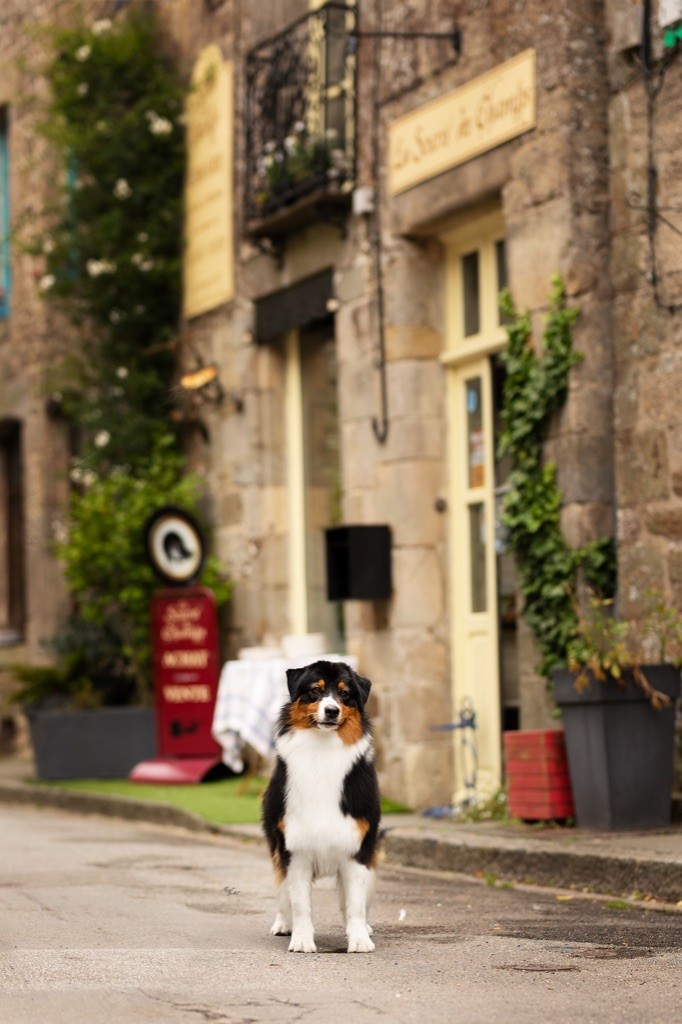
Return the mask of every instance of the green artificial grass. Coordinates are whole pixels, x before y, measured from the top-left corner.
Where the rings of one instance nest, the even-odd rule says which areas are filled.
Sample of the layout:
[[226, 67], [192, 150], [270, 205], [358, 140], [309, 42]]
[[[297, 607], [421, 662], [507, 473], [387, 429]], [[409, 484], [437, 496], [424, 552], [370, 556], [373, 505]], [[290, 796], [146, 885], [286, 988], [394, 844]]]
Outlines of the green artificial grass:
[[[56, 782], [42, 783], [54, 787], [172, 804], [216, 824], [251, 824], [260, 821], [261, 799], [267, 782], [263, 777], [253, 776], [246, 778], [233, 778], [193, 785], [157, 785], [130, 782], [124, 779], [108, 780], [67, 780]], [[382, 814], [405, 813], [408, 809], [391, 801], [382, 800]]]

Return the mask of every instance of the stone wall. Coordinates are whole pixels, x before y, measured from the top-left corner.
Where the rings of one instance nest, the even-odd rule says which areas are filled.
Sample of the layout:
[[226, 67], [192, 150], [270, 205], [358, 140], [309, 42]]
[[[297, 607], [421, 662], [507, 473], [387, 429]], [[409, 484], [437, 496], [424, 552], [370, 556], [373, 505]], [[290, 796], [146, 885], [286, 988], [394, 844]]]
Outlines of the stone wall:
[[[0, 106], [6, 106], [8, 117], [12, 243], [12, 278], [9, 319], [0, 322], [0, 417], [21, 421], [24, 474], [26, 615], [24, 643], [0, 649], [0, 663], [43, 659], [48, 655], [42, 644], [51, 638], [68, 609], [61, 569], [53, 557], [52, 545], [63, 524], [63, 510], [68, 497], [69, 454], [65, 427], [46, 413], [49, 390], [45, 372], [69, 346], [73, 333], [41, 297], [38, 284], [45, 271], [42, 257], [29, 254], [24, 248], [29, 232], [38, 228], [55, 174], [48, 147], [35, 128], [47, 92], [40, 72], [45, 56], [40, 28], [52, 24], [66, 24], [77, 12], [78, 5], [57, 0], [37, 0], [29, 5], [19, 0], [6, 0], [0, 12]], [[93, 17], [106, 8], [104, 4], [92, 4]]]
[[[642, 28], [628, 5], [608, 3], [609, 44], [608, 52], [611, 91], [609, 114], [611, 226], [612, 236], [613, 329], [615, 361], [614, 421], [620, 613], [635, 617], [649, 603], [651, 590], [661, 593], [678, 609], [682, 609], [682, 414], [677, 398], [682, 388], [682, 247], [682, 195], [679, 152], [682, 145], [682, 84], [679, 54], [666, 74], [652, 113], [652, 154], [648, 155], [646, 143], [650, 122], [638, 45]], [[647, 169], [651, 157], [657, 178], [655, 197], [663, 219], [655, 216], [655, 247], [652, 253], [647, 232]], [[662, 34], [654, 7], [652, 23], [653, 54], [656, 75], [662, 54]], [[677, 787], [682, 792], [682, 719], [678, 720]]]

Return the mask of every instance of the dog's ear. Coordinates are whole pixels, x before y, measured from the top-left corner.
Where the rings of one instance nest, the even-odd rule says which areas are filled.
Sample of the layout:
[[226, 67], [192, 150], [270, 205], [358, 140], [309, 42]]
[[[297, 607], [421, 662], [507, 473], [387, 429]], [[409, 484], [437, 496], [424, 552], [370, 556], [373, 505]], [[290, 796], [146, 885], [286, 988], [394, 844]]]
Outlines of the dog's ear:
[[362, 676], [357, 673], [353, 672], [353, 676], [354, 680], [357, 685], [361, 702], [361, 707], [364, 708], [370, 693], [371, 688], [371, 684], [370, 680]]
[[295, 699], [299, 683], [306, 670], [302, 667], [297, 669], [287, 669], [286, 671], [287, 683], [290, 696], [292, 700]]

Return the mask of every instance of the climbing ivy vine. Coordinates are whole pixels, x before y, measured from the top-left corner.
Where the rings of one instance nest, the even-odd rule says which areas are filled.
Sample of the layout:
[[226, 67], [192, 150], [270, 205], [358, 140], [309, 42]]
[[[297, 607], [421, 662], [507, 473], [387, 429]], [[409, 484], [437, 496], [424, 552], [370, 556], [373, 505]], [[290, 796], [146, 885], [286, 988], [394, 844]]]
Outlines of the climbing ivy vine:
[[543, 459], [543, 449], [552, 417], [565, 403], [570, 370], [583, 357], [572, 349], [572, 329], [580, 310], [567, 305], [564, 285], [560, 277], [552, 279], [550, 306], [540, 352], [533, 344], [530, 314], [517, 312], [508, 291], [502, 295], [502, 308], [507, 321], [508, 343], [503, 355], [507, 373], [503, 391], [502, 427], [497, 454], [512, 460], [508, 488], [501, 517], [508, 534], [508, 543], [518, 562], [524, 616], [534, 634], [541, 657], [539, 672], [550, 679], [552, 670], [565, 664], [567, 648], [576, 635], [578, 621], [575, 600], [579, 572], [590, 589], [608, 597], [615, 591], [615, 556], [612, 538], [600, 538], [574, 550], [568, 546], [560, 527], [562, 495], [556, 480], [556, 465]]

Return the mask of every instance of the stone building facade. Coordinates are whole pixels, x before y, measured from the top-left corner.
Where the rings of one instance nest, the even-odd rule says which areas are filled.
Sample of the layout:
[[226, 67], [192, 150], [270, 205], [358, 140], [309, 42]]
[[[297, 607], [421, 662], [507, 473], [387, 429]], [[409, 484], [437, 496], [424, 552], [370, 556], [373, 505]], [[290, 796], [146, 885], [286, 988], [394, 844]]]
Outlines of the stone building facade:
[[[642, 4], [618, 0], [567, 5], [539, 0], [518, 4], [448, 0], [368, 0], [325, 6], [309, 0], [159, 0], [155, 5], [167, 43], [187, 79], [202, 48], [216, 43], [234, 75], [234, 298], [182, 324], [186, 369], [195, 354], [218, 368], [224, 401], [200, 405], [204, 431], [191, 443], [190, 460], [208, 481], [215, 548], [236, 583], [224, 636], [226, 656], [297, 633], [324, 633], [330, 646], [347, 650], [374, 683], [373, 710], [385, 793], [416, 808], [445, 803], [464, 788], [470, 768], [458, 734], [432, 728], [458, 720], [467, 701], [478, 715], [479, 783], [491, 791], [500, 782], [502, 727], [548, 725], [552, 706], [520, 611], [513, 564], [493, 539], [505, 471], [493, 458], [504, 328], [497, 313], [497, 291], [505, 282], [540, 336], [553, 273], [563, 275], [569, 300], [581, 309], [573, 340], [584, 358], [572, 372], [567, 403], [554, 424], [546, 454], [556, 461], [563, 496], [562, 525], [570, 545], [616, 534], [622, 610], [636, 612], [650, 583], [661, 585], [679, 608], [682, 597], [680, 418], [673, 399], [681, 380], [678, 346], [682, 284], [680, 237], [647, 209], [647, 165], [657, 162], [659, 207], [676, 205], [681, 66], [671, 56], [658, 102], [647, 106], [646, 81], [660, 70], [664, 38], [657, 4], [646, 5], [652, 53], [642, 51]], [[11, 316], [0, 327], [0, 424], [19, 421], [23, 429], [26, 609], [22, 635], [32, 656], [65, 606], [48, 543], [53, 515], [65, 499], [64, 480], [52, 468], [66, 461], [65, 442], [45, 412], [40, 383], [52, 336], [67, 338], [36, 295], [36, 268], [14, 255]], [[326, 39], [322, 129], [334, 128], [329, 148], [344, 151], [337, 185], [254, 209], [254, 174], [267, 182], [270, 152], [252, 152], [264, 119], [292, 134], [291, 78], [303, 65], [313, 77], [319, 38]], [[327, 602], [323, 543], [324, 527], [386, 525], [391, 529], [391, 599]], [[2, 72], [0, 107], [9, 110], [13, 218], [29, 210], [32, 199], [19, 166], [36, 154], [36, 175], [46, 160], [22, 125], [19, 72]], [[447, 154], [439, 102], [474, 118], [484, 92], [501, 95], [518, 60], [520, 78], [473, 150]], [[413, 179], [401, 185], [399, 143], [411, 132]], [[46, 2], [29, 5], [34, 21], [64, 17], [65, 6]], [[9, 55], [19, 44], [22, 3], [10, 3]], [[527, 122], [515, 121], [514, 96], [525, 96]], [[259, 67], [271, 72], [258, 94]], [[303, 125], [320, 113], [303, 107]], [[113, 12], [103, 0], [96, 15]]]

